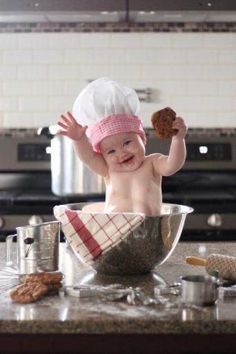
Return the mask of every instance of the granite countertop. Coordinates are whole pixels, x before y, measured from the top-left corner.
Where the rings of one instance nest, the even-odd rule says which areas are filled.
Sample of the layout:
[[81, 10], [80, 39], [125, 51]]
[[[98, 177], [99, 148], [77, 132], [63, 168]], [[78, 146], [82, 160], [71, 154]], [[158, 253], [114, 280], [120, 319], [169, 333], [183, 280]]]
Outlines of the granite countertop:
[[[8, 292], [0, 295], [0, 333], [15, 333], [19, 332], [32, 333], [110, 333], [117, 331], [124, 333], [211, 333], [236, 333], [236, 298], [219, 299], [215, 306], [207, 307], [202, 311], [195, 310], [189, 310], [187, 315], [186, 310], [176, 307], [166, 309], [160, 306], [132, 306], [123, 301], [118, 302], [101, 300], [96, 297], [80, 298], [68, 296], [62, 293], [58, 296], [48, 296], [35, 303], [23, 305], [10, 302]], [[180, 242], [170, 258], [163, 265], [159, 266], [150, 274], [139, 276], [116, 277], [96, 274], [89, 268], [84, 267], [65, 244], [60, 244], [60, 267], [65, 276], [64, 281], [66, 285], [92, 284], [105, 285], [117, 283], [127, 286], [140, 287], [148, 294], [152, 295], [154, 286], [164, 282], [170, 284], [179, 280], [180, 275], [195, 274], [206, 274], [204, 267], [187, 265], [184, 258], [188, 255], [201, 255], [205, 256], [210, 253], [231, 254], [236, 247], [236, 243], [188, 243]], [[0, 244], [1, 259], [4, 259], [4, 243]], [[190, 324], [187, 318], [191, 319]], [[24, 321], [24, 327], [21, 326]]]
[[[151, 335], [202, 335], [230, 335], [236, 333], [236, 297], [220, 298], [214, 306], [194, 309], [186, 308], [177, 305], [169, 308], [158, 305], [152, 306], [130, 305], [123, 301], [105, 301], [96, 297], [84, 298], [72, 297], [61, 292], [60, 296], [48, 296], [35, 303], [23, 305], [12, 303], [7, 292], [0, 294], [0, 336], [12, 334], [55, 334], [60, 335], [75, 334], [86, 335], [90, 334], [97, 335], [123, 334], [130, 335], [141, 335], [146, 334]], [[60, 268], [65, 276], [64, 281], [65, 285], [75, 285], [88, 284], [107, 285], [117, 283], [127, 286], [138, 287], [142, 288], [146, 294], [152, 295], [154, 286], [163, 283], [171, 284], [179, 280], [180, 275], [195, 274], [206, 274], [204, 267], [187, 265], [184, 258], [188, 255], [195, 255], [206, 256], [211, 253], [218, 253], [235, 255], [236, 243], [230, 242], [200, 243], [180, 242], [171, 256], [163, 265], [159, 266], [150, 274], [139, 276], [118, 277], [99, 275], [89, 268], [84, 267], [65, 244], [60, 244]], [[4, 265], [5, 244], [0, 243], [1, 269]], [[178, 296], [172, 295], [174, 301], [178, 300]]]

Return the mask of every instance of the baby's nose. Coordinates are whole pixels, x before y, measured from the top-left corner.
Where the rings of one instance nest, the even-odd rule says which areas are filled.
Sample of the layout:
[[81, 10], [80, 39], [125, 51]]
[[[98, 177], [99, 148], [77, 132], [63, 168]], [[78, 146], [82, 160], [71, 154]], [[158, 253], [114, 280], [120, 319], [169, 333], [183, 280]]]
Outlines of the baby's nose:
[[122, 148], [119, 152], [119, 158], [120, 160], [124, 160], [128, 155], [127, 151], [126, 151], [123, 149]]

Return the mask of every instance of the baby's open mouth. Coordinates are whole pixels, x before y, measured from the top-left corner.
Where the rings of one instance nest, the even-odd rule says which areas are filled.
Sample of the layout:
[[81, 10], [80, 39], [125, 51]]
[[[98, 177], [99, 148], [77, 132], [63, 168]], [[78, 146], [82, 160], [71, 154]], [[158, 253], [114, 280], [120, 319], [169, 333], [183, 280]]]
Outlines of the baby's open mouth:
[[130, 162], [133, 158], [133, 156], [130, 157], [122, 161], [122, 164], [125, 164]]

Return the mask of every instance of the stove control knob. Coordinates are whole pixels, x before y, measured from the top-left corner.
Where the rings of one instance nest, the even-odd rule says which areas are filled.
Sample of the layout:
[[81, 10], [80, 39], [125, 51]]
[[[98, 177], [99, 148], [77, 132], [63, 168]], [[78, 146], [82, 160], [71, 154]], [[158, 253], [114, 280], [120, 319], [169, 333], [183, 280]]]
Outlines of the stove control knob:
[[44, 221], [42, 217], [38, 215], [33, 215], [29, 218], [28, 223], [30, 225], [34, 225], [39, 224], [44, 222], [42, 221]]
[[208, 218], [207, 220], [207, 224], [212, 227], [220, 227], [222, 224], [222, 218], [220, 214], [214, 213], [216, 214], [211, 214]]
[[3, 218], [4, 217], [0, 217], [0, 228], [1, 230], [4, 226], [5, 222]]

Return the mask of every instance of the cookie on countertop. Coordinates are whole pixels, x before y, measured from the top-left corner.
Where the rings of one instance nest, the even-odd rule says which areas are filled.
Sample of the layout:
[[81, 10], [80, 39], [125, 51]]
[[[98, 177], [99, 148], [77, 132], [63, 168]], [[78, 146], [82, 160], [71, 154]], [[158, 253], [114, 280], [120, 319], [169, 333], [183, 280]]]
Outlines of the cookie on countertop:
[[41, 272], [39, 273], [34, 273], [26, 275], [23, 278], [23, 282], [27, 283], [32, 282], [39, 282], [46, 285], [55, 284], [60, 283], [61, 282], [63, 278], [63, 274], [60, 272], [48, 273], [50, 272]]
[[23, 304], [34, 302], [42, 298], [48, 291], [48, 287], [45, 285], [41, 283], [24, 283], [16, 288], [10, 292], [10, 297], [13, 302], [15, 302]]
[[166, 108], [165, 108], [154, 113], [153, 114], [151, 118], [152, 124], [158, 138], [162, 139], [166, 139], [170, 138], [178, 132], [178, 130], [172, 128], [173, 123], [176, 118], [176, 112], [167, 106]]
[[46, 272], [41, 272], [37, 273], [33, 273], [21, 276], [20, 280], [22, 284], [18, 286], [10, 292], [10, 297], [12, 301], [18, 303], [25, 304], [37, 301], [44, 297], [46, 295], [53, 295], [58, 294], [58, 290], [62, 287], [62, 283], [63, 275], [61, 272], [52, 272], [54, 273]]

